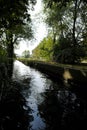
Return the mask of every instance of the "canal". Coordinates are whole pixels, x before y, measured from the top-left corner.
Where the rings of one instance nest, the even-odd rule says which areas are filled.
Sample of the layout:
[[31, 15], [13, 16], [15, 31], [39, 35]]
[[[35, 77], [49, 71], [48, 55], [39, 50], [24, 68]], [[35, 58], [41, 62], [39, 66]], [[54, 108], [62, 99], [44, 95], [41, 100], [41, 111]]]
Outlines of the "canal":
[[[26, 103], [30, 110], [28, 113], [28, 116], [31, 117], [31, 120], [29, 120], [29, 128], [28, 126], [27, 130], [61, 130], [66, 129], [75, 130], [87, 128], [86, 123], [87, 125], [87, 101], [85, 96], [81, 95], [81, 93], [76, 91], [78, 90], [76, 89], [71, 89], [76, 86], [73, 86], [67, 85], [60, 82], [51, 78], [47, 75], [35, 69], [29, 67], [18, 61], [15, 61], [14, 63], [13, 76], [13, 80], [19, 82], [23, 87], [22, 94], [26, 100]], [[26, 109], [28, 108], [23, 108]]]

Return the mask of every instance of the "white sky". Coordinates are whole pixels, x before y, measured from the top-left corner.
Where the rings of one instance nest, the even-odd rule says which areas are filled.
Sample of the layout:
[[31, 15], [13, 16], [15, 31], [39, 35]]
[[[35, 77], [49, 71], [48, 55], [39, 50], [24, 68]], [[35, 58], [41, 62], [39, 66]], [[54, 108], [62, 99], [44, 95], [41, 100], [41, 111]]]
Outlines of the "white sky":
[[34, 27], [35, 32], [34, 30], [35, 34], [35, 36], [34, 34], [35, 39], [31, 41], [21, 41], [19, 45], [18, 44], [18, 49], [15, 49], [15, 53], [19, 55], [21, 55], [24, 50], [29, 50], [31, 54], [32, 52], [32, 51], [40, 42], [45, 36], [46, 38], [47, 33], [45, 23], [43, 23], [41, 18], [42, 14], [42, 5], [41, 0], [37, 0], [37, 3], [34, 8], [34, 11], [31, 11], [31, 16]]

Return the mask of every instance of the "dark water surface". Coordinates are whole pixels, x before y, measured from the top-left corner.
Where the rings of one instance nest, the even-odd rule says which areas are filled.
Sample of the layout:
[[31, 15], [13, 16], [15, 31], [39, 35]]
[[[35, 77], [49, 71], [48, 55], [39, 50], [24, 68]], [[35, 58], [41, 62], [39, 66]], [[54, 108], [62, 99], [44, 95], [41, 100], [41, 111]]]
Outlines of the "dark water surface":
[[[31, 117], [31, 121], [30, 119], [29, 122], [30, 126], [26, 129], [29, 130], [64, 130], [62, 129], [76, 130], [83, 129], [83, 130], [87, 128], [87, 104], [86, 95], [85, 97], [83, 92], [77, 90], [79, 89], [79, 85], [78, 88], [78, 89], [73, 89], [72, 90], [73, 86], [68, 85], [64, 85], [63, 83], [60, 83], [49, 78], [47, 75], [40, 72], [25, 65], [18, 61], [14, 61], [13, 79], [21, 83], [24, 87], [23, 91], [22, 89], [22, 94], [25, 98], [27, 102], [27, 105], [31, 111], [28, 112], [28, 116]], [[27, 109], [25, 106], [24, 109]], [[75, 85], [74, 88], [77, 87]]]

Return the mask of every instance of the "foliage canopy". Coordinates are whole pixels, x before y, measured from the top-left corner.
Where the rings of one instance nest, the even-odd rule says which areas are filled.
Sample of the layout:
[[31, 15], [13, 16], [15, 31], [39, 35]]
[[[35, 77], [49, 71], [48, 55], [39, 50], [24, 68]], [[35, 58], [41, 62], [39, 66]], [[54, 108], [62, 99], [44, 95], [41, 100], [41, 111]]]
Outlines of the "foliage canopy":
[[[87, 42], [86, 38], [87, 32], [87, 1], [85, 0], [50, 0], [43, 0], [44, 4], [44, 12], [46, 15], [46, 20], [45, 20], [48, 25], [49, 25], [51, 33], [53, 34], [54, 40], [54, 45], [53, 54], [54, 60], [58, 61], [56, 62], [69, 63], [76, 63], [81, 61], [82, 57], [86, 56], [87, 46]], [[70, 60], [71, 59], [73, 60]]]

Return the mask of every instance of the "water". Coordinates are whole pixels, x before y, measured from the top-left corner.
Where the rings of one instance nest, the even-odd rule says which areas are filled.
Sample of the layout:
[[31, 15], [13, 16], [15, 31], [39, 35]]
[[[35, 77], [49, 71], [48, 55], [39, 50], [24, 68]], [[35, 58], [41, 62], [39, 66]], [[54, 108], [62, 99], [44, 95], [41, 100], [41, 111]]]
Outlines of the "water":
[[57, 129], [61, 130], [66, 128], [71, 130], [86, 127], [87, 117], [87, 106], [86, 99], [84, 99], [77, 93], [71, 89], [64, 85], [63, 84], [56, 81], [54, 81], [51, 79], [46, 75], [40, 72], [25, 65], [18, 61], [16, 61], [14, 62], [13, 79], [21, 83], [24, 87], [22, 93], [25, 98], [27, 102], [27, 107], [28, 105], [31, 110], [28, 114], [30, 116], [32, 116], [32, 120], [29, 122], [31, 127], [28, 128], [28, 130], [57, 130]]
[[[34, 129], [32, 130], [37, 130], [43, 128], [43, 129], [45, 128], [45, 124], [39, 113], [38, 106], [38, 105], [42, 103], [44, 99], [43, 100], [43, 96], [41, 96], [41, 93], [44, 93], [46, 88], [47, 88], [47, 86], [49, 87], [51, 81], [48, 81], [48, 84], [46, 84], [47, 82], [47, 80], [44, 74], [42, 74], [38, 71], [34, 70], [36, 69], [31, 69], [31, 68], [26, 66], [20, 62], [19, 61], [15, 61], [14, 65], [13, 78], [14, 79], [19, 81], [23, 83], [25, 82], [26, 83], [28, 87], [27, 91], [23, 91], [23, 95], [24, 94], [27, 101], [27, 105], [31, 108], [32, 112], [33, 113], [28, 113], [31, 114], [33, 117], [33, 121], [29, 124], [31, 124], [31, 130]], [[28, 82], [29, 79], [29, 84]]]

